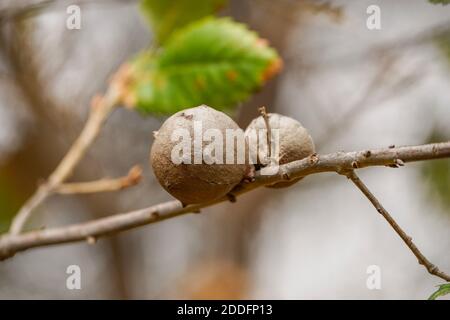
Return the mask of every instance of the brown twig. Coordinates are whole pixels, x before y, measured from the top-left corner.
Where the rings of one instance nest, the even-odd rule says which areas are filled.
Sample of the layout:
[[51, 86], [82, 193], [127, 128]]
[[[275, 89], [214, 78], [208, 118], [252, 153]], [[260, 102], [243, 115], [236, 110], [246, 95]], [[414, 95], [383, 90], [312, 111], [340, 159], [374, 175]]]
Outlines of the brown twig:
[[271, 154], [272, 150], [271, 143], [272, 140], [271, 135], [271, 131], [268, 113], [267, 114], [266, 108], [267, 107], [263, 106], [259, 108], [259, 111], [265, 123], [266, 129], [267, 131], [266, 136], [268, 151], [268, 156], [270, 160], [271, 158]]
[[142, 170], [139, 166], [135, 166], [131, 168], [127, 176], [114, 179], [102, 179], [94, 181], [87, 182], [73, 183], [64, 183], [58, 186], [54, 191], [55, 193], [62, 194], [83, 194], [92, 193], [109, 192], [121, 190], [138, 184], [142, 177]]
[[[116, 233], [137, 227], [161, 221], [192, 212], [198, 212], [203, 208], [222, 202], [229, 201], [227, 196], [210, 202], [183, 207], [179, 201], [171, 201], [138, 210], [106, 217], [84, 223], [45, 230], [33, 231], [18, 235], [7, 234], [0, 238], [0, 260], [6, 259], [18, 252], [37, 247], [80, 241], [91, 241], [99, 237]], [[341, 152], [320, 156], [316, 155], [300, 160], [281, 165], [278, 173], [271, 175], [261, 175], [258, 171], [253, 182], [242, 183], [233, 189], [231, 193], [235, 196], [245, 193], [262, 186], [277, 183], [287, 179], [292, 179], [322, 172], [337, 172], [341, 174], [350, 170], [371, 166], [397, 166], [401, 163], [450, 157], [450, 142], [446, 142], [416, 146], [397, 147], [373, 150], [366, 150], [346, 153]]]
[[405, 231], [399, 226], [395, 220], [372, 193], [356, 174], [354, 170], [350, 170], [345, 174], [357, 187], [368, 199], [376, 209], [386, 220], [405, 243], [417, 258], [419, 263], [425, 267], [429, 273], [450, 282], [450, 276], [443, 272], [439, 270], [439, 268], [430, 262], [421, 252], [418, 248], [413, 242], [411, 237], [407, 235]]
[[83, 157], [98, 135], [102, 126], [117, 104], [120, 96], [119, 92], [115, 86], [111, 86], [104, 96], [93, 99], [89, 117], [81, 133], [57, 167], [46, 182], [40, 185], [37, 190], [19, 211], [12, 221], [10, 233], [16, 235], [20, 233], [34, 209], [37, 207], [57, 189], [66, 179], [70, 177], [74, 169]]

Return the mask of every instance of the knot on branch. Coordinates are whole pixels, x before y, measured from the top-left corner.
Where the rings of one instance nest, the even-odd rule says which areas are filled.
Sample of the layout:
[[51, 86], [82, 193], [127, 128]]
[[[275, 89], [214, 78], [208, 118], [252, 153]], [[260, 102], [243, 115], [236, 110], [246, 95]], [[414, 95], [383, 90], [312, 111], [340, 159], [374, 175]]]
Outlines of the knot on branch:
[[427, 268], [429, 272], [429, 273], [434, 274], [438, 272], [439, 271], [438, 267], [433, 264], [429, 264], [427, 267]]
[[403, 160], [396, 158], [398, 159], [394, 159], [392, 164], [386, 165], [389, 167], [394, 168], [398, 168], [404, 166], [405, 164]]
[[360, 168], [360, 165], [358, 161], [352, 161], [351, 165], [353, 169], [354, 168], [355, 169]]
[[236, 197], [233, 193], [229, 192], [231, 193], [227, 193], [226, 196], [231, 203], [235, 203], [237, 200], [236, 201]]
[[280, 175], [283, 180], [289, 181], [291, 180], [291, 176], [287, 168], [283, 167], [281, 167], [279, 168], [280, 172]]
[[97, 241], [97, 238], [93, 236], [89, 236], [86, 238], [86, 242], [90, 245], [94, 245]]
[[366, 151], [365, 151], [363, 155], [365, 156], [363, 157], [369, 158], [372, 154], [373, 153], [369, 150], [368, 150]]
[[13, 257], [15, 253], [13, 250], [9, 249], [9, 246], [7, 242], [7, 236], [2, 236], [4, 237], [0, 237], [0, 261], [6, 260], [7, 259]]
[[313, 154], [309, 156], [309, 164], [312, 165], [316, 165], [319, 161], [319, 157], [317, 153], [313, 153]]
[[159, 212], [155, 211], [154, 211], [150, 213], [150, 219], [153, 220], [157, 220], [160, 216]]

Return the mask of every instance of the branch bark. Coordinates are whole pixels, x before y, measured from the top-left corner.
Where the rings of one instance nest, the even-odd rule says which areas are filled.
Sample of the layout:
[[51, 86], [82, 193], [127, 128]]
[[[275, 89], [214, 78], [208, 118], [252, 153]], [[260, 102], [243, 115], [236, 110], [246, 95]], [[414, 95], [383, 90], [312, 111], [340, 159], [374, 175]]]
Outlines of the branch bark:
[[[0, 238], [0, 260], [8, 259], [18, 252], [37, 247], [80, 241], [89, 241], [91, 244], [93, 239], [165, 220], [189, 213], [198, 213], [201, 209], [231, 199], [226, 196], [214, 201], [183, 207], [179, 201], [170, 201], [142, 209], [115, 215], [79, 224], [45, 230], [33, 231], [18, 235], [6, 234]], [[339, 152], [321, 156], [316, 155], [280, 166], [277, 174], [271, 175], [260, 175], [258, 171], [253, 182], [243, 182], [232, 190], [231, 194], [237, 196], [262, 186], [323, 172], [336, 172], [340, 174], [346, 174], [351, 170], [372, 166], [381, 166], [398, 167], [408, 162], [450, 157], [450, 141], [446, 142], [416, 146], [394, 147], [382, 149], [351, 152]]]
[[395, 231], [401, 238], [416, 257], [418, 260], [419, 264], [423, 265], [427, 270], [431, 274], [441, 278], [447, 281], [450, 281], [450, 276], [443, 272], [436, 266], [429, 261], [422, 253], [414, 243], [409, 235], [399, 226], [395, 220], [372, 193], [356, 174], [354, 170], [350, 170], [346, 175], [356, 186], [368, 199], [379, 213], [382, 215]]
[[102, 179], [94, 181], [74, 183], [64, 183], [58, 186], [54, 191], [55, 193], [68, 195], [71, 194], [83, 194], [94, 193], [107, 192], [118, 191], [135, 185], [139, 183], [142, 177], [142, 170], [139, 166], [135, 166], [131, 168], [127, 176], [122, 177], [113, 179]]

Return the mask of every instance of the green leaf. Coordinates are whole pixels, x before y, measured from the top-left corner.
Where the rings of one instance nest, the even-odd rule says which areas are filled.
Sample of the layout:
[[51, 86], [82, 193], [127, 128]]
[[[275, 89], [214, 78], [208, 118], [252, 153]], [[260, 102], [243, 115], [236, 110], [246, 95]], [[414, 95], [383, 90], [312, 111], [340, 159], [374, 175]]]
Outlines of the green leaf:
[[427, 0], [431, 3], [435, 4], [439, 4], [446, 5], [450, 3], [450, 0]]
[[256, 33], [248, 30], [245, 25], [235, 22], [228, 18], [213, 18], [209, 17], [189, 25], [176, 33], [168, 40], [164, 49], [157, 52], [146, 51], [139, 55], [131, 64], [130, 73], [130, 86], [127, 91], [126, 103], [145, 113], [170, 114], [186, 108], [206, 104], [220, 110], [226, 110], [247, 99], [252, 92], [262, 86], [264, 82], [278, 72], [281, 66], [281, 61], [274, 49], [270, 48], [264, 40], [258, 37]]
[[142, 0], [140, 8], [143, 13], [147, 18], [152, 28], [158, 43], [161, 44], [165, 42], [173, 31], [187, 24], [204, 17], [213, 14], [225, 5], [226, 0], [146, 0]]
[[428, 299], [429, 300], [434, 300], [439, 297], [442, 296], [449, 294], [450, 294], [450, 283], [448, 283], [440, 285], [438, 290], [431, 295]]

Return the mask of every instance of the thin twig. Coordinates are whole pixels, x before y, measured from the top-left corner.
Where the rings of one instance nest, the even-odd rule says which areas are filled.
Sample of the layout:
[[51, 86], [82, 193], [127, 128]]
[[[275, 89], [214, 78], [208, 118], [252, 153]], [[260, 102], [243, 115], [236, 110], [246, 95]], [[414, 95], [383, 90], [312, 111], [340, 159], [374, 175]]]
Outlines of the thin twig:
[[350, 170], [345, 174], [358, 188], [368, 199], [376, 209], [386, 220], [405, 243], [417, 258], [419, 263], [425, 267], [429, 273], [450, 282], [450, 276], [443, 272], [439, 270], [439, 268], [433, 264], [427, 259], [413, 242], [411, 237], [399, 226], [395, 220], [372, 193], [356, 174], [354, 170]]
[[[87, 240], [91, 241], [99, 237], [116, 233], [137, 227], [165, 220], [192, 212], [197, 213], [203, 208], [211, 206], [218, 203], [228, 201], [228, 196], [213, 201], [184, 207], [179, 201], [171, 201], [138, 210], [106, 217], [84, 223], [44, 230], [33, 231], [18, 235], [7, 234], [0, 238], [0, 260], [6, 259], [21, 251], [36, 247]], [[441, 143], [423, 145], [360, 151], [347, 153], [341, 152], [325, 155], [316, 155], [300, 160], [281, 165], [278, 172], [273, 175], [262, 175], [256, 172], [254, 181], [240, 184], [232, 190], [231, 194], [237, 196], [262, 186], [322, 172], [335, 172], [342, 173], [349, 170], [372, 166], [398, 166], [408, 162], [444, 158], [450, 158], [450, 141]]]
[[58, 186], [54, 191], [55, 193], [62, 194], [81, 194], [94, 193], [107, 192], [118, 191], [138, 184], [142, 177], [142, 169], [138, 166], [134, 166], [136, 167], [131, 168], [127, 176], [122, 177], [114, 179], [102, 179], [94, 181], [87, 182], [71, 183], [64, 183]]
[[266, 136], [268, 151], [268, 156], [270, 160], [272, 156], [271, 154], [272, 150], [271, 143], [272, 140], [271, 135], [271, 131], [269, 119], [269, 116], [266, 110], [266, 108], [267, 107], [263, 106], [259, 108], [259, 111], [264, 120], [267, 132], [266, 131]]
[[10, 233], [15, 235], [20, 233], [34, 209], [38, 207], [43, 201], [51, 195], [58, 186], [71, 176], [74, 169], [83, 157], [98, 135], [102, 126], [117, 104], [119, 97], [119, 92], [115, 86], [111, 86], [104, 97], [98, 97], [93, 100], [89, 117], [81, 133], [57, 167], [46, 182], [40, 185], [34, 195], [27, 201], [14, 218], [11, 225]]

